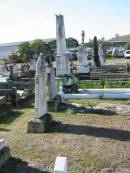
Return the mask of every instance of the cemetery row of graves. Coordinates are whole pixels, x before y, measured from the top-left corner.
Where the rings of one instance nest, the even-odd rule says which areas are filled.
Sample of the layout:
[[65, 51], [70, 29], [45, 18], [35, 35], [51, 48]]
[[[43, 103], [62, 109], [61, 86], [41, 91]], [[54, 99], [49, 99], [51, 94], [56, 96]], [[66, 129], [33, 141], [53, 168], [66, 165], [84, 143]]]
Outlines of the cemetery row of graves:
[[[18, 64], [14, 63], [1, 65], [0, 78], [0, 107], [1, 111], [0, 122], [0, 165], [2, 173], [14, 173], [18, 172], [31, 173], [31, 171], [38, 173], [53, 172], [58, 173], [77, 172], [102, 172], [107, 173], [107, 171], [124, 173], [130, 170], [128, 166], [130, 162], [129, 148], [130, 134], [129, 122], [130, 108], [129, 104], [130, 94], [130, 66], [129, 61], [122, 63], [114, 63], [113, 58], [111, 63], [106, 60], [102, 43], [97, 43], [97, 37], [94, 37], [93, 50], [88, 60], [88, 50], [85, 43], [85, 34], [83, 30], [81, 34], [82, 40], [80, 45], [76, 48], [77, 52], [68, 52], [66, 45], [64, 21], [63, 15], [56, 15], [56, 34], [57, 48], [55, 53], [48, 47], [47, 53], [40, 53], [36, 59], [32, 59], [30, 63], [22, 64], [18, 69]], [[74, 56], [78, 56], [78, 61], [73, 61]], [[54, 63], [54, 55], [56, 60]], [[7, 140], [8, 145], [5, 144]]]

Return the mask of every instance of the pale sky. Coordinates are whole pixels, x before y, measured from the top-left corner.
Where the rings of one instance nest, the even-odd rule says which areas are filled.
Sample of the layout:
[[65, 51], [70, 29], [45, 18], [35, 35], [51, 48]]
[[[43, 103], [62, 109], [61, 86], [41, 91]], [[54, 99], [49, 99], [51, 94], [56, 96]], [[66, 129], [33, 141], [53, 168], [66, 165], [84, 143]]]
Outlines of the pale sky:
[[64, 15], [65, 27], [66, 37], [73, 37], [81, 41], [81, 31], [84, 30], [86, 34], [86, 42], [89, 38], [93, 38], [95, 35], [99, 38], [104, 37], [107, 39], [113, 37], [117, 33], [120, 35], [130, 34], [130, 0], [0, 0], [0, 43], [4, 43], [15, 42], [19, 41], [32, 40], [38, 38], [46, 39], [47, 38], [56, 38], [55, 14], [59, 14], [59, 13]]

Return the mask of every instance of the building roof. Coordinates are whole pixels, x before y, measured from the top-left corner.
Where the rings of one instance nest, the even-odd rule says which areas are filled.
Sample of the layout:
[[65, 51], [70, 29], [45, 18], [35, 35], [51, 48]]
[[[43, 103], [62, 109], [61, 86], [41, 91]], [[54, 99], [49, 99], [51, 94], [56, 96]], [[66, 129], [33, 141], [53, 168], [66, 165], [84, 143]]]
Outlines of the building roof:
[[126, 42], [124, 43], [129, 42], [130, 42], [130, 34], [126, 35], [120, 36], [118, 36], [107, 41], [116, 42]]

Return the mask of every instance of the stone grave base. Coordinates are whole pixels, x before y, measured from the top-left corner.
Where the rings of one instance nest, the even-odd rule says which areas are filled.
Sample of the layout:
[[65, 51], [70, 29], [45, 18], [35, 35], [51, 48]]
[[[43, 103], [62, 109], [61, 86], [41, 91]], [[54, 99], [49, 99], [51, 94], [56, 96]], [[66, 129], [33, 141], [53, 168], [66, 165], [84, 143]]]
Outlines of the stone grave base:
[[50, 127], [52, 123], [53, 122], [52, 117], [51, 115], [47, 113], [48, 114], [46, 114], [42, 117], [38, 119], [33, 119], [28, 122], [27, 132], [30, 133], [43, 133], [47, 131]]
[[5, 147], [1, 149], [0, 152], [0, 167], [2, 167], [5, 163], [11, 156], [10, 154], [10, 150], [9, 147]]
[[50, 100], [48, 100], [47, 103], [47, 110], [51, 112], [55, 112], [58, 111], [58, 108], [61, 102], [61, 96], [58, 95], [54, 98], [56, 99]]

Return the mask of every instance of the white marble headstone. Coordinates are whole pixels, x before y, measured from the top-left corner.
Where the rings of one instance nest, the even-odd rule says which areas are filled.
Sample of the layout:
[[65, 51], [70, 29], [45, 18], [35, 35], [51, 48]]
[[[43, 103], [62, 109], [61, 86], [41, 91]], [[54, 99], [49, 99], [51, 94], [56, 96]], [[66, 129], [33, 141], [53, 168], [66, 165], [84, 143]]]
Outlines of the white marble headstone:
[[46, 72], [46, 67], [45, 60], [42, 53], [40, 53], [40, 54], [37, 61], [36, 67], [35, 82], [35, 118], [39, 118], [43, 116], [47, 113], [47, 103], [45, 98], [46, 96], [46, 88], [45, 90], [47, 77]]
[[86, 64], [87, 62], [87, 54], [88, 56], [87, 51], [87, 47], [83, 44], [81, 44], [78, 48], [78, 60], [79, 64]]

